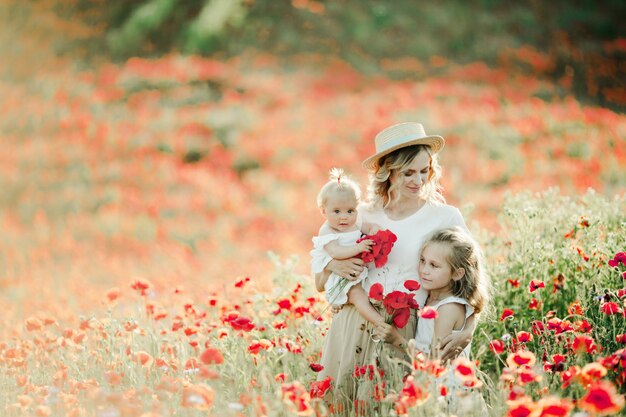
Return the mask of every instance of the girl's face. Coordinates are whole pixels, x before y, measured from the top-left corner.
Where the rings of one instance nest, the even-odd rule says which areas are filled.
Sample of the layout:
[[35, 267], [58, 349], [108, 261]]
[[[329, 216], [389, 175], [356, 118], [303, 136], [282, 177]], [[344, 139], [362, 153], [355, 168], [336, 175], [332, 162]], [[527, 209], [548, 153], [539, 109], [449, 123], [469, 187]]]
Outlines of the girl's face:
[[434, 290], [443, 290], [450, 289], [453, 278], [453, 273], [452, 268], [449, 262], [450, 249], [447, 245], [436, 242], [428, 243], [422, 251], [418, 267], [418, 271], [422, 281], [422, 288], [429, 291]]
[[358, 203], [356, 198], [351, 192], [333, 192], [328, 195], [326, 203], [322, 208], [322, 213], [327, 220], [329, 226], [333, 229], [341, 232], [346, 231], [353, 227], [355, 225], [357, 218], [357, 207]]
[[407, 199], [415, 199], [420, 197], [422, 188], [429, 180], [431, 156], [425, 151], [420, 151], [409, 165], [402, 171], [397, 171], [392, 174], [391, 178], [391, 182], [395, 187], [395, 192], [399, 194], [400, 200]]

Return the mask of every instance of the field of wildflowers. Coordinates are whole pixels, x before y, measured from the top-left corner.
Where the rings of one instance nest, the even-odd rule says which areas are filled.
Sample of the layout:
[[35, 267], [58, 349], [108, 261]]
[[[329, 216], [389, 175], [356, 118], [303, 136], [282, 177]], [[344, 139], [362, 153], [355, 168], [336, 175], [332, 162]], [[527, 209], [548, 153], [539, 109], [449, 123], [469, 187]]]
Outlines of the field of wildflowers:
[[[626, 170], [626, 116], [555, 94], [559, 86], [478, 63], [459, 67], [440, 58], [431, 62], [440, 73], [414, 82], [363, 76], [341, 61], [322, 62], [312, 55], [287, 68], [272, 56], [252, 55], [221, 61], [199, 57], [171, 55], [156, 59], [132, 59], [120, 64], [104, 62], [89, 68], [51, 55], [20, 61], [23, 77], [5, 67], [0, 84], [0, 140], [2, 145], [0, 187], [0, 309], [0, 408], [3, 416], [83, 416], [114, 417], [327, 415], [328, 410], [319, 397], [328, 383], [314, 383], [322, 340], [331, 316], [322, 297], [315, 293], [307, 265], [310, 240], [321, 222], [314, 198], [330, 167], [341, 166], [366, 184], [360, 161], [372, 152], [372, 135], [381, 128], [399, 120], [418, 120], [447, 139], [443, 156], [445, 196], [461, 208], [484, 249], [495, 290], [492, 308], [482, 318], [472, 346], [477, 363], [459, 362], [454, 367], [470, 385], [477, 386], [496, 416], [587, 416], [623, 414], [626, 388]], [[379, 415], [437, 415], [444, 390], [434, 381], [441, 365], [416, 356], [412, 377], [378, 392]], [[12, 35], [0, 29], [0, 41]], [[365, 379], [370, 370], [356, 370]], [[417, 65], [407, 60], [405, 71]]]

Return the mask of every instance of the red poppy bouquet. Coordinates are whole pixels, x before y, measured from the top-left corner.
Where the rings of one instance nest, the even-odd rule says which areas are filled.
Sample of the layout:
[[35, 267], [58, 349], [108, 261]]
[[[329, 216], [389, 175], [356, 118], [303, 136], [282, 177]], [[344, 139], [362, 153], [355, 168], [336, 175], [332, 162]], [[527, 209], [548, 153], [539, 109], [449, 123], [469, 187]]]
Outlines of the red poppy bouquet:
[[[381, 283], [376, 283], [371, 286], [369, 293], [369, 297], [377, 301], [381, 302], [390, 318], [388, 324], [392, 323], [398, 328], [403, 328], [408, 322], [412, 309], [419, 310], [419, 305], [414, 298], [415, 294], [396, 290], [384, 295], [384, 287]], [[415, 291], [419, 289], [420, 285], [417, 281], [411, 280], [407, 280], [404, 284], [405, 288], [410, 291]]]
[[397, 236], [389, 230], [381, 230], [373, 235], [366, 235], [357, 240], [357, 243], [367, 239], [370, 239], [374, 241], [371, 252], [362, 252], [360, 256], [365, 263], [373, 262], [377, 268], [380, 268], [387, 263], [388, 255], [391, 251], [397, 239]]

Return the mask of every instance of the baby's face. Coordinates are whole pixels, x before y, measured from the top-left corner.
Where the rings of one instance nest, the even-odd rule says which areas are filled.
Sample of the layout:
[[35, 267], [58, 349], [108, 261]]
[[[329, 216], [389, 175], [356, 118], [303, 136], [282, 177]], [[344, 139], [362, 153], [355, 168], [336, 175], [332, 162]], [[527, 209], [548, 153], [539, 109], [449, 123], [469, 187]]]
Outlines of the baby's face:
[[327, 220], [329, 226], [333, 229], [340, 232], [348, 231], [350, 229], [355, 225], [357, 218], [357, 208], [358, 202], [354, 195], [350, 193], [341, 192], [337, 192], [329, 195], [325, 204], [322, 208], [322, 213]]

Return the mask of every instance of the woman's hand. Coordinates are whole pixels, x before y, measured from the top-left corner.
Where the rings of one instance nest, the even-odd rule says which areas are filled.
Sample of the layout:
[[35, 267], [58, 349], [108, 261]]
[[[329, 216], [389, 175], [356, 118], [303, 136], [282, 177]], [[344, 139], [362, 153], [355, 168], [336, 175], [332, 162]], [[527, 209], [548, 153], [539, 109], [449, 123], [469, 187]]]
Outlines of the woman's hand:
[[378, 323], [374, 324], [375, 328], [375, 336], [379, 339], [385, 342], [401, 347], [406, 347], [406, 340], [400, 335], [395, 326], [382, 322]]
[[450, 334], [443, 338], [440, 344], [440, 355], [443, 362], [453, 361], [468, 345], [472, 338], [473, 332], [466, 330], [464, 331]]
[[351, 259], [340, 260], [332, 259], [325, 269], [350, 281], [356, 280], [364, 269], [364, 262], [359, 258], [349, 258]]

